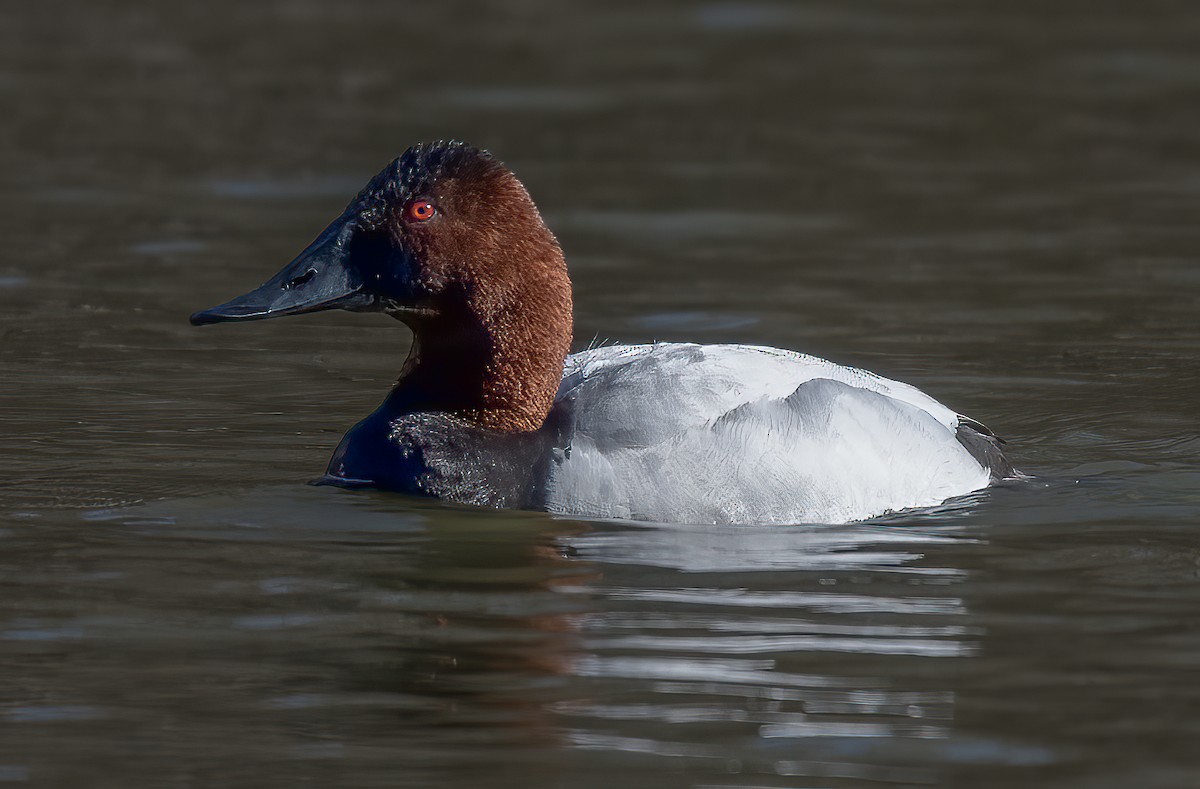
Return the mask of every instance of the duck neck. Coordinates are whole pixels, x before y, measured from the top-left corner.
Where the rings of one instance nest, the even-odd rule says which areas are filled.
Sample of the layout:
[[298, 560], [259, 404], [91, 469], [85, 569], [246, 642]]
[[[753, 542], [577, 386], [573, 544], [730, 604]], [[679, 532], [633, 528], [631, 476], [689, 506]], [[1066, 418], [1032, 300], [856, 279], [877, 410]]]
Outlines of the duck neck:
[[548, 293], [534, 288], [535, 299], [517, 299], [499, 309], [490, 304], [474, 304], [468, 296], [456, 307], [443, 308], [408, 322], [414, 333], [413, 346], [387, 403], [391, 411], [402, 413], [429, 411], [449, 413], [484, 428], [513, 433], [540, 429], [553, 405], [572, 335], [569, 282], [564, 293], [557, 288]]

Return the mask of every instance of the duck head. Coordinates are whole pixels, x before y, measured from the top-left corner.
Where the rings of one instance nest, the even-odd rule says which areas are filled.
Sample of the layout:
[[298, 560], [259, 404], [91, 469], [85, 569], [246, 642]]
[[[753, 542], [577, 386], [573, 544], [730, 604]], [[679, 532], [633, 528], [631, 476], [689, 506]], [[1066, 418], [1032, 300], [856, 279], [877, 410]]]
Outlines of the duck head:
[[553, 402], [572, 333], [570, 285], [561, 249], [524, 187], [506, 167], [486, 152], [458, 142], [415, 145], [377, 174], [330, 225], [290, 263], [260, 287], [220, 305], [191, 315], [192, 325], [264, 319], [331, 309], [385, 312], [407, 323], [414, 332], [414, 345], [391, 400], [398, 409], [448, 411], [486, 427], [513, 432], [540, 427]]

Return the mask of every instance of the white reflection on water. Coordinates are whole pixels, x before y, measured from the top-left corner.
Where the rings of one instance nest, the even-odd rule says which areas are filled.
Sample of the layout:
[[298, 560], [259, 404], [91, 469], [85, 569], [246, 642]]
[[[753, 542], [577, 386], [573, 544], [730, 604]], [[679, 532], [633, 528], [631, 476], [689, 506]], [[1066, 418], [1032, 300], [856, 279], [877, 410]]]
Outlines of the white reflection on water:
[[861, 524], [834, 526], [703, 526], [672, 524], [612, 525], [607, 528], [563, 539], [564, 544], [591, 562], [657, 566], [689, 572], [725, 572], [779, 570], [857, 570], [880, 569], [923, 575], [962, 576], [962, 571], [955, 568], [911, 565], [923, 557], [922, 547], [970, 542], [964, 538], [947, 536], [914, 528]]
[[[810, 636], [753, 637], [742, 635], [727, 639], [707, 637], [686, 638], [674, 637], [640, 637], [620, 639], [598, 639], [585, 642], [588, 647], [599, 649], [633, 649], [650, 651], [692, 649], [727, 654], [752, 654], [783, 651], [811, 651], [860, 652], [876, 654], [902, 654], [940, 656], [970, 655], [971, 649], [966, 645], [950, 641], [922, 641], [912, 628], [879, 628], [897, 634], [897, 638], [841, 638]], [[944, 635], [948, 632], [961, 633], [959, 628], [928, 629], [926, 635]]]
[[834, 613], [859, 613], [878, 612], [932, 614], [955, 614], [964, 613], [962, 601], [956, 598], [918, 597], [882, 598], [872, 595], [839, 593], [767, 592], [742, 589], [698, 588], [667, 590], [616, 589], [609, 592], [611, 597], [683, 603], [697, 602], [712, 603], [718, 601], [724, 606], [742, 606], [758, 608], [806, 607], [816, 611]]
[[770, 685], [774, 687], [823, 687], [845, 685], [847, 681], [821, 675], [791, 674], [779, 671], [774, 660], [747, 660], [706, 658], [693, 656], [672, 658], [668, 657], [639, 658], [633, 657], [604, 658], [596, 656], [588, 656], [580, 659], [573, 667], [573, 673], [579, 676], [683, 680]]
[[[937, 518], [925, 518], [914, 525], [860, 524], [845, 526], [743, 527], [605, 524], [559, 539], [564, 552], [600, 572], [558, 591], [604, 601], [572, 619], [580, 653], [564, 669], [596, 686], [594, 694], [548, 706], [564, 720], [568, 741], [578, 749], [712, 759], [740, 759], [743, 773], [928, 783], [937, 780], [937, 772], [893, 766], [897, 743], [951, 739], [956, 695], [945, 683], [948, 662], [975, 656], [981, 631], [969, 624], [967, 607], [953, 589], [968, 573], [940, 558], [977, 542], [940, 530]], [[719, 723], [724, 733], [719, 741], [708, 740], [705, 728]], [[852, 742], [877, 744], [843, 750]]]

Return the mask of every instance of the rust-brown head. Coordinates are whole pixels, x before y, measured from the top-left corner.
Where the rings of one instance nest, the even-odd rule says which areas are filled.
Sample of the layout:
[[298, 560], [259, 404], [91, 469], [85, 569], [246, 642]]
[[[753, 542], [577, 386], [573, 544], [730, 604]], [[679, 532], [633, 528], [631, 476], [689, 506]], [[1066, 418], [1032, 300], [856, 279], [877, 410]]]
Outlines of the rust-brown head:
[[386, 312], [408, 323], [415, 333], [415, 347], [396, 390], [410, 409], [450, 411], [487, 427], [511, 431], [537, 429], [551, 406], [571, 337], [571, 292], [561, 249], [522, 184], [506, 167], [488, 153], [460, 142], [415, 145], [376, 175], [342, 213], [298, 257], [262, 286], [219, 306], [191, 315], [192, 324], [253, 320], [330, 309]]

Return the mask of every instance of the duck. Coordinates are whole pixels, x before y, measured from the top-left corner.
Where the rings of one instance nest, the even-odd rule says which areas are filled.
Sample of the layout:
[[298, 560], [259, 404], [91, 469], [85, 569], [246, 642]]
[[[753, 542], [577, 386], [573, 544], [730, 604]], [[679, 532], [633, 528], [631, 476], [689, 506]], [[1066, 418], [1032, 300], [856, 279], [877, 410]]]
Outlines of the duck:
[[415, 144], [379, 172], [299, 255], [260, 287], [190, 317], [192, 325], [259, 320], [335, 309], [389, 314], [412, 330], [412, 344], [397, 381], [379, 407], [345, 433], [317, 484], [390, 491], [480, 507], [537, 510], [572, 517], [668, 523], [723, 524], [848, 523], [941, 504], [1017, 474], [996, 434], [908, 384], [794, 351], [755, 345], [671, 343], [603, 345], [573, 353], [573, 294], [563, 251], [524, 185], [496, 156], [461, 141]]

